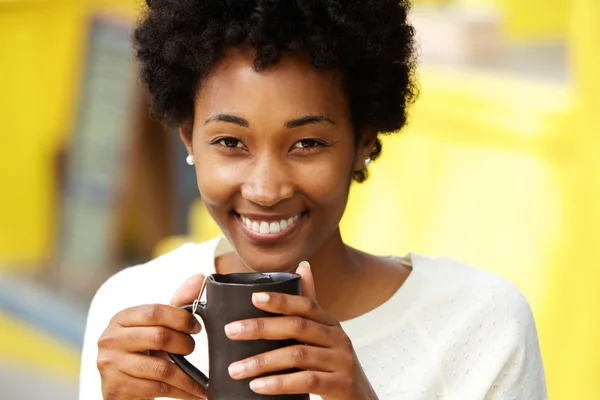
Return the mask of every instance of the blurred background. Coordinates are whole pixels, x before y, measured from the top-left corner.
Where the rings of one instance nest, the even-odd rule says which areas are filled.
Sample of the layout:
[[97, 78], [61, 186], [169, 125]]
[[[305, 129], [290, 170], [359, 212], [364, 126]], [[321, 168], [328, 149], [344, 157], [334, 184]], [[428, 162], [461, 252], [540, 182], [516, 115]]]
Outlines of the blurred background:
[[[536, 318], [551, 400], [598, 399], [600, 376], [600, 183], [600, 123], [594, 114], [600, 107], [600, 0], [416, 0], [412, 17], [420, 39], [422, 95], [411, 114], [410, 125], [403, 135], [385, 139], [383, 158], [374, 165], [368, 183], [353, 186], [350, 202], [342, 223], [346, 240], [361, 249], [382, 254], [414, 252], [455, 258], [510, 279], [527, 296]], [[148, 117], [146, 94], [140, 89], [130, 47], [130, 30], [142, 5], [130, 0], [0, 0], [0, 399], [76, 399], [79, 358], [87, 308], [96, 289], [110, 275], [127, 266], [148, 260], [185, 242], [210, 239], [219, 233], [198, 198], [193, 169], [185, 167], [185, 151], [175, 132], [168, 132]]]

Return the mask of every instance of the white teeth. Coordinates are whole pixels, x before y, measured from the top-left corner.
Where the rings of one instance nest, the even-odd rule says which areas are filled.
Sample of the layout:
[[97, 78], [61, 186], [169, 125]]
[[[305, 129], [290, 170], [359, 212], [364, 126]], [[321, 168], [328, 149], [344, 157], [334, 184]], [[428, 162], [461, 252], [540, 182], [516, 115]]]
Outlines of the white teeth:
[[280, 233], [280, 227], [279, 223], [275, 222], [272, 222], [269, 226], [269, 233]]
[[295, 223], [299, 219], [299, 215], [288, 218], [287, 220], [283, 219], [278, 222], [254, 221], [249, 218], [241, 216], [242, 223], [250, 230], [257, 233], [264, 234], [275, 234], [279, 233], [288, 228]]
[[260, 227], [260, 233], [262, 234], [266, 234], [270, 233], [269, 230], [269, 224], [265, 222], [261, 222]]

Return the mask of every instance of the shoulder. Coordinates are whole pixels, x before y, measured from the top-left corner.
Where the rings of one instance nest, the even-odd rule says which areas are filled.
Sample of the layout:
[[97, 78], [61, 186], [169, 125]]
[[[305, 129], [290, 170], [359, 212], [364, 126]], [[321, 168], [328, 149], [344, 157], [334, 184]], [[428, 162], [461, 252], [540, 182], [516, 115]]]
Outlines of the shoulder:
[[421, 255], [411, 254], [411, 258], [415, 270], [422, 281], [421, 285], [426, 294], [435, 294], [445, 296], [449, 302], [457, 307], [455, 311], [459, 312], [461, 308], [466, 309], [485, 310], [493, 313], [497, 316], [514, 317], [531, 315], [531, 311], [529, 303], [523, 293], [511, 282], [503, 277], [469, 265], [456, 260], [444, 257], [434, 258], [426, 257]]
[[414, 321], [424, 322], [422, 315], [427, 315], [438, 321], [446, 321], [441, 335], [449, 340], [459, 341], [466, 337], [470, 337], [482, 345], [489, 344], [496, 348], [507, 349], [503, 356], [509, 357], [508, 353], [533, 346], [537, 348], [537, 331], [533, 313], [528, 301], [519, 288], [505, 278], [449, 258], [430, 258], [412, 254], [417, 290], [416, 306], [413, 312]]
[[472, 372], [477, 371], [491, 386], [511, 394], [528, 393], [535, 399], [545, 398], [545, 378], [536, 326], [531, 307], [525, 296], [513, 283], [502, 277], [448, 258], [429, 258], [413, 254], [412, 260], [424, 293], [421, 303], [412, 314], [412, 322], [436, 336], [436, 342], [446, 350], [442, 351], [446, 363], [453, 371]]

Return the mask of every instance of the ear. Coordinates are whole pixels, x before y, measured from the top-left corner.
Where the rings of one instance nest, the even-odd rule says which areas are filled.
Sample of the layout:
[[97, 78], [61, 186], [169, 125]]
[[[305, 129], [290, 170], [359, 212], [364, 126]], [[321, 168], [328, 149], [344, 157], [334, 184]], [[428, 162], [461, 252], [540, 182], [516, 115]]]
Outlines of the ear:
[[193, 131], [193, 124], [190, 122], [184, 122], [183, 124], [179, 126], [179, 135], [187, 150], [189, 155], [193, 155], [192, 143]]
[[366, 130], [360, 133], [360, 139], [357, 144], [356, 159], [355, 157], [354, 170], [357, 171], [362, 170], [365, 166], [364, 162], [365, 158], [369, 156], [375, 145], [377, 137], [377, 132], [370, 130]]

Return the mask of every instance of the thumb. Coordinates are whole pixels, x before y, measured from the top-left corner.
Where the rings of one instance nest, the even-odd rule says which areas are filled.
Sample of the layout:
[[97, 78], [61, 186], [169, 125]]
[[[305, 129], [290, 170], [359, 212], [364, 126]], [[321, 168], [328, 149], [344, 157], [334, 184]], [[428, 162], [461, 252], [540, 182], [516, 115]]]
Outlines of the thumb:
[[314, 279], [312, 273], [310, 264], [306, 261], [302, 261], [296, 271], [301, 277], [302, 295], [316, 301], [316, 292], [314, 284]]
[[193, 276], [188, 279], [181, 285], [172, 298], [170, 303], [175, 306], [180, 306], [184, 305], [191, 304], [197, 299], [200, 293], [201, 288], [205, 278], [203, 274], [199, 274]]

